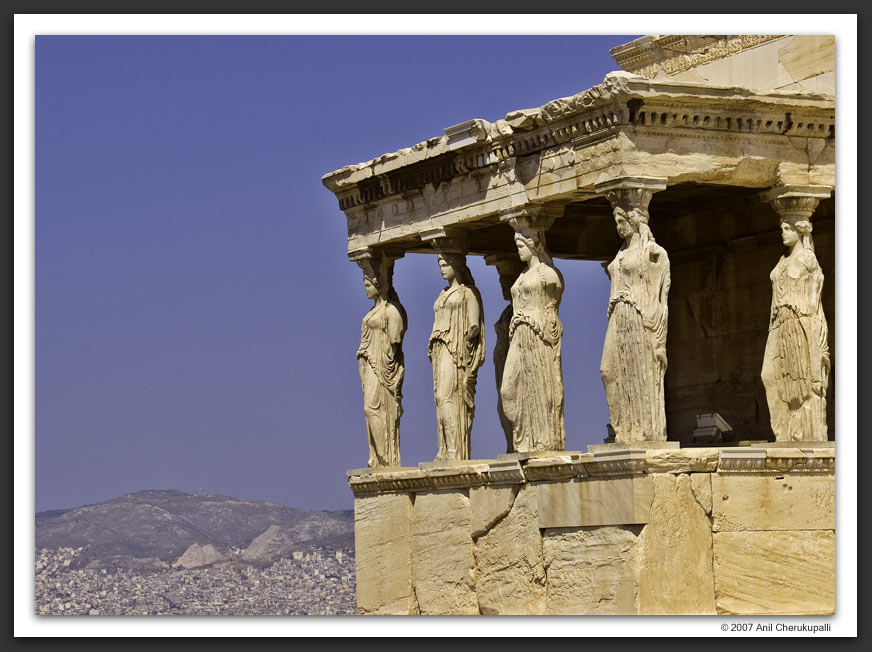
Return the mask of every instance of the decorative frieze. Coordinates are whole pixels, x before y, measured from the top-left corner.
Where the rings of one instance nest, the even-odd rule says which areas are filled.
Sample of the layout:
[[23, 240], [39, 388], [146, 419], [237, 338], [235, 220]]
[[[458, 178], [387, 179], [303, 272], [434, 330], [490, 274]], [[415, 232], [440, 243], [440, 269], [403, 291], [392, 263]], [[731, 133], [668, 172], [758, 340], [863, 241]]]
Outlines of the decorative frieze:
[[762, 472], [766, 471], [766, 451], [741, 447], [734, 449], [720, 449], [717, 472]]
[[611, 49], [610, 53], [622, 69], [653, 79], [662, 71], [670, 76], [707, 63], [712, 62], [771, 41], [784, 38], [784, 35], [753, 35], [709, 36], [670, 35], [658, 37], [647, 36]]
[[527, 481], [525, 470], [518, 461], [497, 461], [489, 463], [487, 474], [487, 484], [492, 485], [519, 484], [523, 483]]
[[526, 461], [524, 466], [525, 476], [528, 481], [550, 481], [590, 476], [577, 454], [553, 457], [533, 458]]
[[[337, 195], [341, 209], [347, 212], [357, 207], [376, 206], [389, 198], [422, 192], [426, 186], [436, 187], [452, 179], [476, 173], [492, 176], [498, 164], [571, 145], [574, 152], [611, 138], [623, 130], [659, 137], [684, 137], [689, 135], [733, 141], [736, 136], [758, 138], [792, 136], [825, 139], [833, 138], [835, 113], [831, 97], [809, 93], [762, 93], [747, 89], [732, 88], [728, 98], [708, 87], [674, 81], [651, 80], [626, 72], [608, 74], [602, 83], [576, 95], [554, 100], [539, 108], [510, 113], [507, 118], [492, 123], [477, 118], [448, 128], [445, 135], [355, 166], [348, 166], [325, 176], [322, 182]], [[574, 153], [568, 158], [559, 156], [563, 165], [579, 156]], [[543, 154], [542, 161], [552, 158]]]
[[761, 448], [737, 447], [735, 448], [724, 448], [720, 450], [717, 469], [718, 473], [833, 473], [835, 468], [835, 448], [824, 449], [778, 448], [765, 449]]
[[581, 460], [581, 464], [587, 473], [592, 476], [617, 476], [642, 474], [647, 472], [646, 450], [629, 448], [624, 450], [605, 451], [592, 453], [593, 459], [587, 458]]

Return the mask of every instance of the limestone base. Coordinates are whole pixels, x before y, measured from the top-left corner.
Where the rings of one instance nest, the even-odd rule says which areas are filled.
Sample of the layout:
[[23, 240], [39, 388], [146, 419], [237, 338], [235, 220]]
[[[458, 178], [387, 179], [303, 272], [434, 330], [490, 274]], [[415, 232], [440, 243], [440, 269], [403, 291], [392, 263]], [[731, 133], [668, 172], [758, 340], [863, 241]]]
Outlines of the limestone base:
[[797, 447], [665, 448], [553, 453], [547, 456], [477, 460], [437, 468], [365, 469], [349, 473], [349, 484], [355, 494], [355, 531], [358, 614], [563, 614], [588, 615], [713, 614], [776, 615], [833, 614], [835, 606], [835, 449]]

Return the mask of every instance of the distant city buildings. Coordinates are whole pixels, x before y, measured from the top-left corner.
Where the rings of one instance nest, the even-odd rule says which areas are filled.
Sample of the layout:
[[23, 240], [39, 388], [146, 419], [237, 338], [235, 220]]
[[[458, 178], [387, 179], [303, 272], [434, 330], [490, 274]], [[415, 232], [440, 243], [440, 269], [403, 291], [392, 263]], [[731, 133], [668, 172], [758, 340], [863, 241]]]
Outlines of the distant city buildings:
[[71, 564], [82, 548], [38, 549], [35, 564], [35, 609], [37, 615], [348, 615], [355, 614], [355, 560], [353, 551], [332, 550], [321, 548], [308, 552], [294, 552], [291, 559], [283, 559], [269, 566], [260, 567], [237, 561], [230, 561], [195, 569], [163, 569], [152, 571], [138, 571], [123, 569], [108, 572], [105, 568], [71, 569]]

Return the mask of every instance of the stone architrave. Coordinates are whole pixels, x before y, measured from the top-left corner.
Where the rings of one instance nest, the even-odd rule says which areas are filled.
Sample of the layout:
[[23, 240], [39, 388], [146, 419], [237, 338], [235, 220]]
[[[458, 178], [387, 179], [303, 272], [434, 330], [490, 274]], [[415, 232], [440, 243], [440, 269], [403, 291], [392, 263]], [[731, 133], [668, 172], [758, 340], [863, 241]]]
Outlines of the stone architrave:
[[499, 281], [502, 291], [503, 297], [508, 304], [494, 325], [496, 340], [493, 351], [493, 358], [497, 391], [497, 410], [506, 439], [506, 453], [514, 452], [511, 422], [506, 418], [503, 408], [500, 390], [509, 346], [509, 330], [513, 314], [511, 291], [512, 286], [525, 267], [524, 263], [517, 256], [508, 254], [492, 254], [485, 257], [486, 264], [496, 266], [499, 276]]
[[562, 325], [559, 318], [559, 307], [564, 287], [563, 276], [554, 265], [545, 244], [545, 231], [553, 222], [554, 216], [546, 214], [542, 207], [528, 207], [502, 214], [501, 219], [510, 223], [515, 232], [515, 241], [521, 261], [527, 264], [511, 287], [513, 313], [509, 328], [509, 346], [506, 356], [500, 391], [504, 415], [512, 427], [514, 452], [563, 451], [565, 446], [564, 405], [561, 353]]
[[595, 190], [606, 195], [612, 206], [618, 233], [624, 239], [624, 243], [607, 269], [611, 282], [607, 330], [602, 354], [601, 373], [616, 443], [639, 441], [665, 441], [667, 437], [664, 395], [664, 378], [667, 364], [666, 345], [668, 314], [667, 302], [670, 285], [670, 263], [665, 249], [656, 243], [648, 225], [648, 206], [653, 192], [666, 188], [665, 178], [622, 178], [598, 184]]
[[438, 446], [436, 460], [466, 460], [471, 458], [470, 434], [475, 410], [475, 393], [478, 369], [484, 363], [485, 349], [484, 318], [482, 300], [466, 261], [467, 244], [464, 237], [450, 236], [441, 231], [434, 234], [422, 235], [422, 239], [429, 240], [438, 253], [438, 262], [442, 277], [449, 283], [440, 293], [434, 305], [434, 322], [428, 345], [428, 356], [433, 367], [434, 396], [436, 407]]
[[355, 260], [363, 270], [363, 279], [368, 298], [373, 299], [373, 307], [363, 319], [361, 329], [361, 340], [357, 356], [362, 389], [369, 451], [368, 467], [400, 467], [399, 423], [402, 412], [402, 387], [404, 375], [404, 361], [402, 347], [402, 340], [407, 327], [406, 313], [392, 285], [393, 263], [397, 256], [375, 256], [369, 251]]
[[828, 329], [821, 298], [824, 276], [815, 254], [810, 219], [820, 200], [829, 197], [832, 188], [816, 186], [782, 186], [763, 194], [762, 199], [769, 202], [780, 217], [782, 242], [790, 251], [781, 257], [770, 275], [772, 295], [768, 335], [761, 374], [766, 393], [771, 425], [776, 441], [827, 441], [826, 396], [829, 381], [830, 361], [828, 342]]

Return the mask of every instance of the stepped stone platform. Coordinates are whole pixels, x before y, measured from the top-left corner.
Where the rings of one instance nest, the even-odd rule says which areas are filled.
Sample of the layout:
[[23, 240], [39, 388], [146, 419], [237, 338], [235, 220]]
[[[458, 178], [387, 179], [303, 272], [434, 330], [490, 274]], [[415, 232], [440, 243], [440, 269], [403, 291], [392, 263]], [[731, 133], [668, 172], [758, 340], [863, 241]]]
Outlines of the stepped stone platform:
[[348, 483], [355, 496], [355, 544], [357, 559], [357, 609], [359, 614], [575, 614], [580, 615], [633, 614], [833, 614], [835, 602], [835, 448], [799, 442], [793, 447], [632, 448], [541, 454], [523, 459], [472, 460], [464, 464], [423, 463], [417, 467], [357, 469], [348, 472]]

